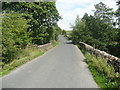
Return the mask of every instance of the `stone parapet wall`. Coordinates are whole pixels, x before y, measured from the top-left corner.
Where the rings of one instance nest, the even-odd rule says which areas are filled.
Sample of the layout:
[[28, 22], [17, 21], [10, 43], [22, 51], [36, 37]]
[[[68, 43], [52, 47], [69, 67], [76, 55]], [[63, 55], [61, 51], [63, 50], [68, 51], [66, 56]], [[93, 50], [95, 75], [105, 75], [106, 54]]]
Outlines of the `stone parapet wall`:
[[97, 57], [95, 58], [100, 57], [101, 57], [105, 59], [106, 61], [107, 59], [107, 63], [112, 65], [114, 67], [115, 71], [116, 72], [120, 73], [120, 58], [114, 56], [105, 52], [106, 51], [103, 51], [96, 49], [93, 47], [85, 43], [81, 42], [79, 42], [79, 45], [86, 50], [92, 54], [93, 54]]
[[44, 50], [52, 46], [52, 43], [46, 43], [48, 44], [40, 45], [35, 44], [33, 45], [28, 45], [27, 48], [29, 48], [34, 47], [39, 49]]
[[39, 45], [38, 48], [41, 48], [39, 49], [44, 50], [48, 48], [53, 44], [51, 43], [47, 43], [49, 44]]

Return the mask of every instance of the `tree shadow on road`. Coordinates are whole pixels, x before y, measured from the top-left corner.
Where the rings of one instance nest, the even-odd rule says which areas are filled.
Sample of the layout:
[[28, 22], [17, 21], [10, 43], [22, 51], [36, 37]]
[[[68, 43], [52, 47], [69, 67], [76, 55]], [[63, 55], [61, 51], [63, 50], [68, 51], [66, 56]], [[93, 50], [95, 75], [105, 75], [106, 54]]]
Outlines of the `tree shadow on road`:
[[71, 41], [67, 41], [63, 43], [67, 44], [73, 44], [73, 42]]

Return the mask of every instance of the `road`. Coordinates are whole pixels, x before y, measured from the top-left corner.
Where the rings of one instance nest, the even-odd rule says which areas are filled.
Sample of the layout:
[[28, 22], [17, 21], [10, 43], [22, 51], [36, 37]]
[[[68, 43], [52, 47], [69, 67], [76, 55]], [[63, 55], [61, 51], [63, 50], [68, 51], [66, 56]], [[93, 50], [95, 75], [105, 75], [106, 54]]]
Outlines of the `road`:
[[17, 69], [13, 71], [9, 74], [0, 79], [2, 79], [2, 87], [5, 88], [99, 88], [93, 79], [93, 78], [88, 68], [88, 65], [84, 62], [85, 59], [83, 55], [79, 49], [78, 48], [78, 47], [67, 41], [63, 36], [59, 36], [60, 41], [59, 45], [52, 49], [48, 51], [43, 55], [31, 61]]

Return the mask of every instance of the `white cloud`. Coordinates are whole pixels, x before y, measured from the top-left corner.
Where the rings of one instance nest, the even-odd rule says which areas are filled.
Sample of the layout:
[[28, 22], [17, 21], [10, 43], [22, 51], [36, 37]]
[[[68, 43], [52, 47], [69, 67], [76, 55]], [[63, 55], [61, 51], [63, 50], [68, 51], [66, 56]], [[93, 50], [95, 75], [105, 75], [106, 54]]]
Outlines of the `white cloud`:
[[81, 18], [82, 18], [85, 13], [92, 14], [93, 14], [92, 10], [94, 10], [94, 5], [100, 2], [102, 2], [106, 4], [111, 8], [113, 8], [115, 11], [117, 7], [116, 4], [116, 0], [57, 0], [56, 5], [59, 12], [63, 19], [58, 22], [58, 24], [61, 28], [66, 30], [70, 30], [70, 26], [71, 28], [70, 24], [74, 24], [75, 19], [78, 14]]

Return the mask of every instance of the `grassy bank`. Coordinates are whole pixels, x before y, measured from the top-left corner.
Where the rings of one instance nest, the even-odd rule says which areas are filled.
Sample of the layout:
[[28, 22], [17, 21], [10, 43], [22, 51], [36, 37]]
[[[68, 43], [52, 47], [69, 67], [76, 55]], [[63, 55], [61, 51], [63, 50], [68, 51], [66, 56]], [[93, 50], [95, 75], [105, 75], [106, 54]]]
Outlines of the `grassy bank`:
[[30, 61], [39, 56], [43, 55], [45, 52], [54, 47], [57, 45], [58, 45], [59, 41], [55, 42], [56, 41], [52, 42], [52, 45], [47, 48], [43, 50], [40, 49], [40, 48], [32, 46], [23, 50], [21, 50], [21, 52], [18, 57], [11, 62], [7, 64], [5, 64], [1, 62], [2, 66], [3, 66], [0, 70], [0, 77], [1, 77], [8, 74], [13, 70], [14, 70], [24, 64]]
[[116, 71], [114, 69], [111, 65], [107, 64], [107, 60], [106, 60], [101, 57], [96, 58], [95, 56], [86, 51], [82, 49], [81, 49], [83, 53], [86, 58], [86, 61], [92, 74], [94, 79], [100, 88], [119, 88], [120, 86], [120, 74], [114, 72]]

